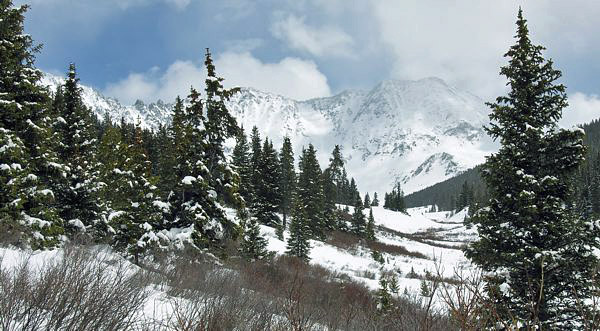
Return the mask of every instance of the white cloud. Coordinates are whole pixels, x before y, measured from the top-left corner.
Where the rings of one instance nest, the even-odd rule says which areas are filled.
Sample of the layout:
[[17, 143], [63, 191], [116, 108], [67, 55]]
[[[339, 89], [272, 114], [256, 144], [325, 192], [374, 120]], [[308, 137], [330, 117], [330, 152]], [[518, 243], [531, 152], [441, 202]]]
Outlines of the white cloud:
[[[257, 89], [283, 95], [298, 100], [327, 96], [331, 94], [326, 77], [318, 69], [314, 62], [300, 59], [287, 57], [276, 63], [264, 63], [248, 52], [225, 52], [215, 59], [217, 74], [225, 78], [224, 84], [228, 87], [237, 86], [252, 87]], [[149, 102], [161, 99], [169, 102], [174, 100], [177, 95], [188, 96], [191, 85], [200, 90], [204, 87], [204, 80], [206, 76], [204, 68], [190, 61], [176, 61], [168, 67], [164, 73], [160, 73], [158, 69], [152, 69], [145, 73], [132, 73], [126, 78], [118, 82], [107, 85], [104, 91], [105, 94], [119, 99], [123, 103], [130, 104], [139, 99]]]
[[597, 95], [587, 95], [583, 93], [577, 92], [569, 96], [569, 107], [563, 111], [563, 117], [560, 122], [561, 126], [569, 128], [575, 125], [588, 123], [592, 121], [600, 118], [600, 97]]
[[170, 4], [175, 5], [177, 8], [182, 9], [183, 9], [188, 6], [191, 2], [191, 0], [163, 0]]
[[127, 104], [131, 104], [137, 99], [145, 99], [149, 96], [153, 95], [157, 90], [157, 86], [149, 79], [144, 74], [132, 73], [125, 79], [117, 83], [109, 84], [104, 91], [105, 94], [115, 98]]
[[364, 18], [374, 22], [378, 26], [380, 42], [393, 53], [393, 76], [402, 79], [417, 79], [429, 76], [437, 76], [488, 99], [496, 96], [504, 91], [504, 77], [499, 77], [499, 67], [506, 64], [506, 59], [502, 56], [514, 42], [516, 16], [519, 6], [523, 7], [525, 17], [528, 21], [533, 42], [547, 46], [545, 57], [564, 58], [596, 52], [600, 49], [600, 36], [597, 32], [599, 28], [600, 2], [576, 0], [567, 2], [556, 0], [526, 2], [521, 0], [497, 1], [452, 1], [430, 0], [384, 1], [372, 0], [373, 16]]
[[[89, 8], [96, 8], [100, 7], [104, 8], [109, 7], [124, 9], [127, 9], [133, 7], [151, 5], [159, 2], [163, 2], [181, 8], [185, 8], [190, 4], [192, 0], [105, 0], [101, 1], [93, 0], [78, 0], [76, 5], [83, 5]], [[26, 3], [36, 6], [43, 5], [50, 6], [69, 5], [73, 5], [73, 0], [17, 0], [15, 4]]]
[[430, 1], [404, 1], [400, 2], [375, 2], [375, 19], [379, 27], [381, 41], [394, 52], [393, 76], [403, 79], [418, 79], [430, 76], [436, 76], [483, 96], [491, 96], [503, 86], [498, 74], [499, 67], [502, 63], [502, 56], [512, 41], [514, 31], [513, 24], [516, 13], [515, 7], [508, 1], [488, 2], [461, 1], [457, 2], [436, 2], [432, 5]]
[[178, 94], [183, 97], [188, 95], [191, 86], [199, 87], [203, 85], [205, 75], [203, 68], [196, 66], [192, 61], [176, 61], [168, 67], [166, 71], [160, 75], [159, 68], [153, 68], [145, 73], [131, 73], [127, 78], [116, 83], [108, 84], [104, 91], [105, 94], [116, 98], [122, 102], [128, 104], [132, 103], [138, 99], [149, 102], [161, 99], [168, 102], [173, 101]]
[[219, 57], [215, 62], [219, 73], [226, 78], [226, 83], [230, 85], [245, 86], [250, 86], [265, 91], [280, 94], [298, 100], [302, 100], [311, 98], [329, 96], [331, 91], [328, 85], [326, 76], [321, 73], [314, 62], [291, 57], [287, 57], [276, 63], [264, 63], [247, 52], [240, 53], [226, 52]]
[[247, 39], [242, 39], [228, 40], [224, 42], [224, 45], [227, 50], [233, 52], [250, 52], [264, 45], [264, 40], [259, 38], [249, 38]]
[[271, 31], [275, 37], [282, 40], [288, 44], [291, 48], [306, 52], [316, 56], [330, 56], [355, 57], [353, 49], [354, 41], [352, 37], [336, 26], [326, 25], [319, 27], [313, 27], [306, 24], [304, 17], [298, 17], [294, 15], [288, 15], [287, 17], [278, 19], [272, 24]]

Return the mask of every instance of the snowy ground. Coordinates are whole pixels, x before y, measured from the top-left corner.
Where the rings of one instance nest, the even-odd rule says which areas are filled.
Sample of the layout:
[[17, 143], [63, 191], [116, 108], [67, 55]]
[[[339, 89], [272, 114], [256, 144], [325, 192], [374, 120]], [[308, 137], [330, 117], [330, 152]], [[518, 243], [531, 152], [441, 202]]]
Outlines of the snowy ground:
[[[386, 210], [381, 207], [372, 207], [377, 228], [376, 235], [377, 241], [388, 245], [402, 246], [412, 253], [421, 253], [418, 257], [399, 254], [382, 253], [384, 264], [375, 261], [369, 248], [359, 244], [349, 249], [342, 249], [323, 242], [311, 241], [311, 263], [320, 265], [332, 271], [344, 274], [352, 279], [363, 283], [375, 291], [379, 286], [379, 278], [383, 270], [397, 275], [400, 291], [403, 292], [405, 288], [411, 293], [419, 293], [421, 278], [427, 270], [435, 275], [437, 263], [441, 268], [444, 277], [452, 277], [455, 267], [471, 269], [460, 247], [474, 238], [474, 231], [466, 228], [462, 223], [466, 213], [462, 211], [453, 215], [446, 212], [429, 213], [426, 207], [409, 209], [407, 214]], [[0, 264], [2, 268], [9, 269], [19, 265], [23, 260], [28, 260], [32, 270], [43, 268], [45, 264], [54, 259], [61, 259], [62, 250], [29, 252], [14, 249], [0, 248]], [[140, 314], [150, 319], [160, 319], [170, 314], [173, 300], [180, 300], [167, 295], [167, 289], [153, 285], [149, 290], [151, 294]], [[126, 263], [132, 272], [139, 268], [106, 247], [99, 247], [97, 256], [103, 260], [109, 270], [116, 261]], [[261, 231], [268, 240], [268, 249], [278, 254], [285, 254], [286, 242], [278, 239], [273, 228], [262, 226]], [[288, 237], [289, 233], [285, 231], [284, 238]]]
[[[466, 228], [462, 223], [466, 215], [466, 210], [453, 214], [446, 212], [429, 213], [430, 207], [421, 207], [408, 209], [407, 214], [392, 211], [379, 207], [373, 207], [373, 213], [377, 227], [376, 236], [378, 241], [389, 245], [402, 246], [411, 252], [422, 253], [427, 258], [420, 258], [404, 255], [393, 255], [386, 253], [382, 253], [385, 261], [383, 265], [374, 260], [369, 249], [361, 246], [351, 250], [346, 250], [318, 241], [311, 241], [311, 263], [320, 265], [330, 270], [345, 273], [353, 279], [365, 283], [369, 288], [376, 290], [379, 286], [379, 276], [382, 271], [393, 271], [398, 277], [401, 292], [405, 288], [410, 292], [419, 292], [421, 280], [409, 274], [413, 271], [419, 276], [424, 276], [426, 271], [436, 274], [436, 263], [440, 265], [443, 276], [451, 278], [456, 268], [470, 269], [471, 266], [461, 250], [461, 246], [474, 238], [475, 234], [474, 230]], [[273, 228], [262, 226], [261, 232], [269, 241], [268, 249], [279, 254], [285, 254], [286, 243], [278, 239]], [[285, 232], [284, 236], [286, 240], [289, 233]], [[352, 214], [354, 208], [349, 207]], [[366, 216], [369, 210], [365, 210]]]

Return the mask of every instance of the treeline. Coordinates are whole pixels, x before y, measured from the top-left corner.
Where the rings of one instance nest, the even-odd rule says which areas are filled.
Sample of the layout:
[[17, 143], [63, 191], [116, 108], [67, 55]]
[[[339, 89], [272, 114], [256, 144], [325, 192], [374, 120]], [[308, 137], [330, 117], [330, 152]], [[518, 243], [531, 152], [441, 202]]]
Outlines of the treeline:
[[[408, 208], [427, 205], [435, 205], [440, 210], [459, 210], [467, 206], [477, 205], [483, 206], [489, 198], [486, 186], [480, 175], [481, 165], [468, 170], [457, 176], [406, 196], [405, 201]], [[586, 217], [600, 217], [600, 118], [580, 127], [585, 131], [584, 142], [587, 150], [585, 160], [572, 179], [575, 200], [573, 203], [579, 212]]]
[[584, 142], [587, 148], [586, 157], [581, 167], [580, 166], [574, 178], [575, 188], [576, 206], [579, 212], [587, 219], [600, 217], [600, 119], [596, 119], [590, 123], [582, 126], [583, 130], [585, 131]]
[[410, 194], [405, 197], [405, 203], [408, 208], [429, 205], [437, 206], [437, 209], [446, 211], [458, 209], [457, 207], [463, 207], [466, 199], [468, 205], [473, 201], [483, 203], [487, 196], [487, 188], [480, 175], [480, 166], [468, 170], [459, 175], [416, 192]]
[[[52, 248], [75, 238], [107, 243], [137, 259], [150, 251], [185, 246], [225, 253], [227, 246], [237, 246], [239, 254], [250, 259], [261, 259], [268, 255], [265, 239], [260, 236], [259, 224], [274, 227], [282, 240], [285, 229], [290, 229], [287, 242], [289, 255], [308, 259], [309, 239], [323, 240], [330, 231], [347, 231], [363, 237], [373, 238], [373, 217], [366, 218], [363, 209], [371, 207], [362, 200], [354, 178], [348, 179], [340, 146], [335, 146], [328, 166], [322, 171], [313, 144], [303, 148], [299, 156], [297, 170], [291, 140], [286, 136], [281, 147], [276, 148], [267, 136], [263, 140], [255, 126], [248, 138], [224, 104], [238, 89], [224, 89], [221, 77], [217, 76], [209, 49], [204, 56], [207, 76], [203, 95], [193, 87], [186, 99], [176, 98], [170, 124], [155, 131], [143, 130], [142, 125], [114, 121], [109, 116], [99, 121], [83, 103], [75, 66], [71, 63], [65, 83], [53, 93], [39, 84], [42, 74], [34, 65], [35, 54], [40, 48], [22, 31], [26, 6], [14, 8], [5, 0], [0, 8], [0, 49], [2, 56], [0, 70], [0, 230], [13, 244], [30, 246], [36, 249]], [[225, 155], [223, 143], [234, 137], [237, 142], [232, 156]], [[338, 208], [338, 204], [356, 206], [352, 217]]]

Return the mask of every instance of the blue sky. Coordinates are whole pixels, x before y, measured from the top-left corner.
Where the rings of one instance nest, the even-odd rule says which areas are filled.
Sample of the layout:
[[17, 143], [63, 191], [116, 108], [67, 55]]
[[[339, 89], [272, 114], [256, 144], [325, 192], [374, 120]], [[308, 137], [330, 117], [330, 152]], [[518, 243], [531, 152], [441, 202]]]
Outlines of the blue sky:
[[370, 88], [385, 79], [414, 79], [436, 76], [459, 88], [468, 90], [488, 100], [503, 92], [505, 83], [498, 74], [499, 66], [505, 63], [502, 55], [513, 42], [516, 13], [519, 5], [523, 6], [534, 41], [547, 46], [546, 56], [554, 59], [557, 68], [563, 71], [573, 107], [587, 110], [576, 115], [586, 117], [590, 111], [600, 116], [600, 83], [600, 61], [596, 58], [600, 51], [600, 2], [583, 0], [563, 1], [478, 1], [416, 0], [400, 1], [366, 0], [18, 0], [16, 4], [27, 3], [31, 5], [26, 22], [26, 30], [45, 46], [37, 61], [38, 67], [48, 72], [63, 73], [70, 62], [76, 62], [82, 82], [128, 103], [138, 99], [150, 101], [160, 98], [170, 102], [177, 94], [186, 95], [190, 85], [202, 86], [202, 59], [205, 47], [210, 47], [217, 64], [217, 71], [226, 78], [227, 85], [249, 86], [299, 99], [327, 96], [349, 88]]

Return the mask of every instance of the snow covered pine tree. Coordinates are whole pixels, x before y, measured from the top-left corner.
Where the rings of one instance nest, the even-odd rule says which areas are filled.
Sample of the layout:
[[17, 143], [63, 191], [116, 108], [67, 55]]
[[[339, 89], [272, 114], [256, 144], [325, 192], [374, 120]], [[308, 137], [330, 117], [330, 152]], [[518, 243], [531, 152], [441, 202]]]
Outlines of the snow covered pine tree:
[[497, 312], [506, 323], [517, 320], [525, 329], [560, 329], [571, 330], [584, 319], [579, 308], [590, 295], [593, 272], [599, 261], [592, 251], [600, 247], [600, 228], [597, 223], [584, 222], [571, 208], [570, 176], [583, 160], [584, 150], [582, 143], [583, 132], [579, 129], [567, 130], [557, 128], [557, 122], [568, 103], [564, 85], [553, 83], [562, 76], [560, 71], [553, 69], [553, 61], [542, 58], [544, 47], [532, 44], [526, 22], [520, 9], [517, 24], [516, 44], [504, 55], [510, 59], [508, 65], [501, 68], [501, 74], [507, 77], [510, 90], [507, 96], [499, 96], [494, 103], [487, 104], [492, 108], [491, 122], [485, 130], [495, 139], [500, 139], [501, 147], [498, 152], [488, 157], [482, 171], [490, 192], [489, 206], [478, 211], [470, 221], [478, 228], [479, 238], [466, 249], [466, 256], [488, 273], [489, 296], [494, 301]]

